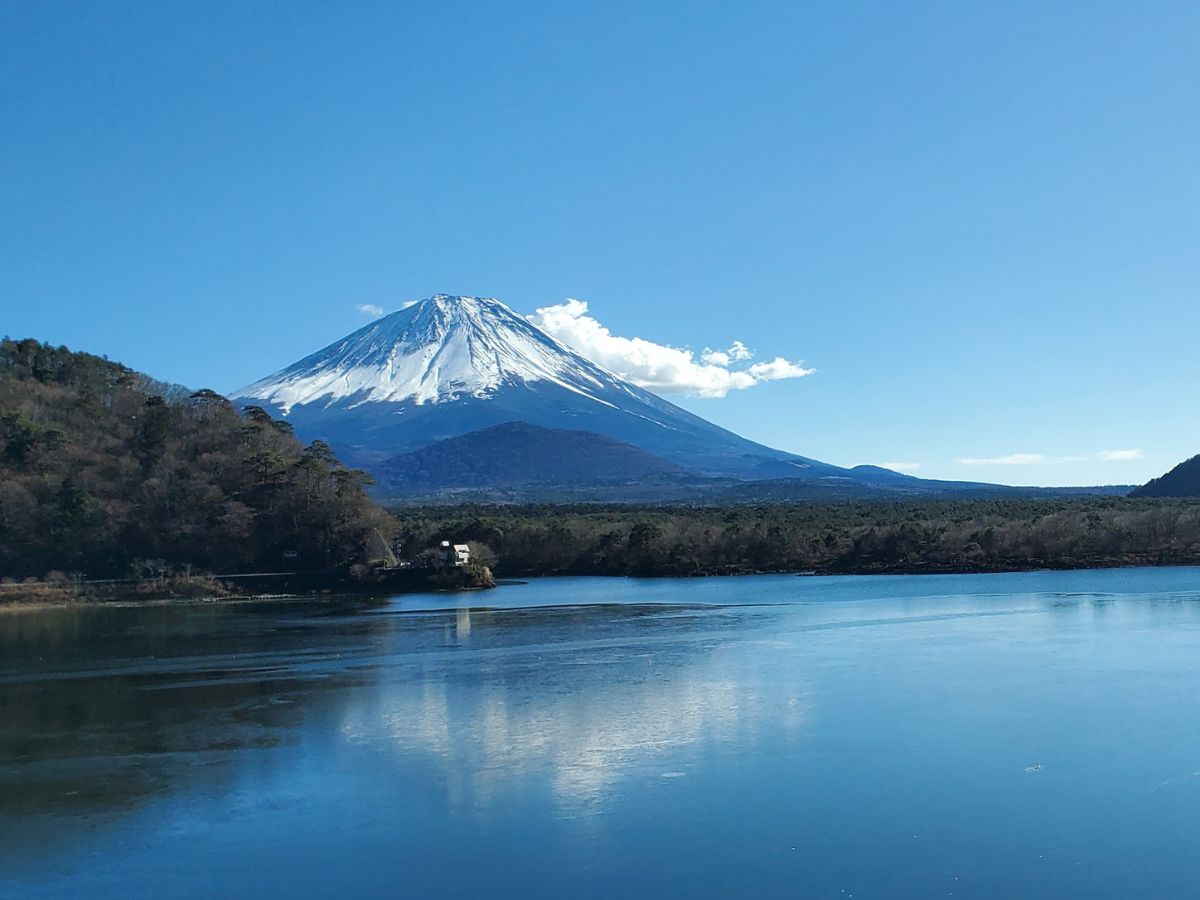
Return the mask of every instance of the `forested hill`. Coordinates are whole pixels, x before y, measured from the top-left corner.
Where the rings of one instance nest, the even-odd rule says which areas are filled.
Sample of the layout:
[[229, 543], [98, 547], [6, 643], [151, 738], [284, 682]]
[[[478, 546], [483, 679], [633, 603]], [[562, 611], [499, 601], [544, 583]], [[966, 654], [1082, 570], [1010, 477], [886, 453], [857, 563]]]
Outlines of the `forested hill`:
[[426, 492], [503, 488], [525, 485], [550, 489], [561, 485], [590, 487], [602, 484], [634, 484], [681, 477], [684, 470], [637, 447], [597, 434], [579, 431], [543, 428], [522, 422], [509, 422], [435, 442], [417, 451], [392, 458], [379, 466], [377, 472], [384, 491], [399, 495]]
[[289, 426], [252, 407], [239, 415], [223, 397], [207, 390], [192, 393], [173, 389], [106, 359], [32, 341], [0, 341], [0, 577], [42, 576], [53, 570], [119, 578], [148, 565], [189, 566], [220, 573], [265, 567], [326, 568], [358, 562], [371, 529], [389, 530], [391, 519], [367, 497], [365, 474], [343, 467], [320, 441], [305, 448], [294, 439]]
[[1134, 496], [1145, 497], [1200, 497], [1200, 454], [1178, 465], [1162, 476], [1156, 478], [1134, 491]]

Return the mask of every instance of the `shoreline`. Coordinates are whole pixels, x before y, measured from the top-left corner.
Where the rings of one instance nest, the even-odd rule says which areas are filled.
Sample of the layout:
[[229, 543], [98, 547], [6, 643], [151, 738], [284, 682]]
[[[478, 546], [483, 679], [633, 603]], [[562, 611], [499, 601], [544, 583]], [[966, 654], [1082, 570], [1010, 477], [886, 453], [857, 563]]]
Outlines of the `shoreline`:
[[[274, 601], [346, 602], [356, 600], [368, 601], [406, 594], [486, 590], [496, 586], [490, 570], [485, 568], [422, 572], [409, 571], [368, 580], [356, 580], [340, 572], [312, 573], [291, 573], [279, 576], [238, 575], [215, 577], [202, 575], [182, 577], [161, 581], [31, 581], [0, 585], [0, 611], [80, 607], [149, 607], [153, 606], [268, 603]], [[272, 584], [263, 583], [268, 576]]]
[[280, 602], [344, 603], [357, 600], [366, 604], [405, 594], [462, 593], [489, 590], [494, 587], [525, 585], [527, 578], [583, 577], [594, 578], [673, 579], [734, 578], [768, 575], [817, 578], [859, 576], [890, 576], [989, 575], [1052, 572], [1200, 567], [1200, 560], [1173, 561], [1126, 561], [1107, 564], [1092, 562], [1087, 563], [969, 567], [911, 565], [840, 570], [749, 570], [688, 574], [665, 573], [661, 574], [593, 573], [567, 572], [529, 573], [498, 578], [493, 585], [467, 585], [456, 587], [430, 587], [426, 590], [390, 591], [373, 591], [369, 590], [293, 593], [233, 594], [227, 595], [96, 598], [81, 594], [52, 598], [3, 600], [0, 588], [0, 614], [74, 608], [129, 608], [175, 606], [228, 605], [232, 606]]
[[731, 568], [696, 572], [595, 572], [566, 570], [544, 571], [523, 571], [502, 576], [499, 583], [516, 579], [554, 577], [673, 578], [723, 578], [758, 575], [789, 575], [801, 577], [896, 575], [972, 575], [1149, 568], [1200, 567], [1200, 556], [1188, 556], [1183, 558], [1126, 559], [1118, 560], [1051, 560], [973, 565], [946, 563], [887, 563], [840, 567], [780, 568]]
[[96, 599], [85, 596], [77, 596], [52, 599], [0, 601], [0, 613], [49, 609], [86, 608], [133, 608], [170, 606], [229, 605], [246, 605], [254, 603], [287, 602], [309, 599], [313, 601], [363, 599], [373, 598], [359, 594], [317, 595], [291, 594], [263, 594], [259, 595], [240, 595], [185, 597], [164, 597]]

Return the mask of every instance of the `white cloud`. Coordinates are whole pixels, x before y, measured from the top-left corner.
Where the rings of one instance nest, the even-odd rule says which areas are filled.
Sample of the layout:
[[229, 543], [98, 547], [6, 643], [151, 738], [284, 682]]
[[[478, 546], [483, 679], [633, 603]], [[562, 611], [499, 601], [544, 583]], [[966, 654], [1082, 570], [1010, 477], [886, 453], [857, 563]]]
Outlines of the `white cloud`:
[[386, 314], [385, 309], [373, 304], [359, 304], [356, 308], [362, 315], [372, 318], [379, 318]]
[[410, 300], [402, 303], [400, 306], [401, 310], [407, 309], [421, 302], [420, 300]]
[[959, 458], [954, 461], [960, 465], [973, 466], [1020, 466], [1051, 465], [1082, 462], [1092, 458], [1104, 461], [1127, 461], [1144, 459], [1145, 453], [1140, 449], [1127, 449], [1123, 450], [1103, 450], [1091, 456], [1082, 455], [1054, 456], [1038, 453], [1018, 453], [997, 457], [981, 457]]
[[749, 350], [743, 342], [735, 339], [727, 352], [732, 358], [740, 361], [750, 359], [754, 354]]
[[614, 335], [596, 319], [588, 314], [588, 304], [574, 298], [560, 304], [541, 308], [528, 318], [533, 324], [594, 362], [642, 387], [661, 393], [682, 392], [707, 397], [723, 397], [731, 390], [742, 390], [767, 381], [804, 377], [815, 371], [780, 357], [739, 370], [731, 368], [734, 363], [751, 358], [751, 351], [741, 341], [734, 341], [726, 351], [705, 349], [698, 360], [692, 351], [660, 344], [640, 338], [628, 338]]
[[700, 356], [702, 363], [727, 368], [735, 361], [744, 361], [752, 358], [753, 353], [741, 340], [734, 340], [729, 348], [725, 350], [704, 349]]
[[1050, 456], [1040, 453], [1016, 453], [1005, 456], [985, 458], [974, 457], [968, 458], [959, 458], [954, 461], [960, 465], [973, 466], [1015, 466], [1052, 465], [1083, 461], [1087, 457], [1077, 456]]
[[918, 462], [886, 462], [880, 467], [903, 473], [910, 473], [919, 470], [922, 464]]
[[769, 362], [752, 364], [746, 371], [761, 381], [769, 381], [803, 377], [813, 373], [814, 369], [808, 369], [796, 363], [791, 362], [781, 357], [777, 357]]

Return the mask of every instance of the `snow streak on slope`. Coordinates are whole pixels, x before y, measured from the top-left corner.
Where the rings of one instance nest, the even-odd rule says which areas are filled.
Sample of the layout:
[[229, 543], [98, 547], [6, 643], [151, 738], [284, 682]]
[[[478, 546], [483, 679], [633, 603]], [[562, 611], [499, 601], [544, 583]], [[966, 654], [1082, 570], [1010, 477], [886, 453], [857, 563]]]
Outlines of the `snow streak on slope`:
[[642, 399], [643, 392], [556, 342], [498, 300], [438, 295], [385, 317], [289, 367], [239, 391], [238, 397], [270, 403], [286, 413], [296, 406], [321, 401], [325, 404], [348, 400], [355, 404], [371, 401], [441, 403], [469, 396], [484, 399], [505, 385], [546, 381], [609, 406], [613, 403], [596, 395], [613, 392]]

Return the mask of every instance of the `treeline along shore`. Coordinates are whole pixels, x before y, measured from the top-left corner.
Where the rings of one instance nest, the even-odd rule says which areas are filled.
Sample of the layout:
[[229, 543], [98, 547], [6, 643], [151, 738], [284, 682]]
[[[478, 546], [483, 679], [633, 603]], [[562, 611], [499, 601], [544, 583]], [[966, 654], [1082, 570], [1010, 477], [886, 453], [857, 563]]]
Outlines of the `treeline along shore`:
[[266, 595], [385, 593], [490, 586], [493, 574], [506, 578], [552, 575], [659, 576], [684, 577], [762, 573], [869, 574], [972, 573], [1133, 566], [1200, 565], [1200, 499], [1080, 498], [1067, 499], [948, 502], [785, 504], [752, 507], [588, 505], [409, 507], [394, 509], [384, 525], [398, 547], [427, 548], [446, 540], [470, 541], [476, 565], [463, 571], [391, 570], [362, 563], [273, 575], [211, 576], [206, 569], [162, 564], [136, 578], [92, 579], [56, 570], [47, 578], [8, 579], [0, 588], [0, 604], [216, 598], [229, 600]]
[[420, 507], [395, 509], [402, 541], [420, 543], [452, 535], [486, 544], [496, 554], [496, 575], [510, 577], [556, 574], [688, 576], [807, 571], [830, 574], [987, 572], [1098, 567], [1200, 564], [1200, 499], [1079, 498], [1068, 499], [804, 504], [723, 507], [533, 506]]

